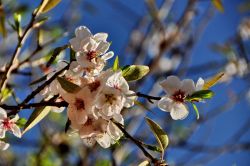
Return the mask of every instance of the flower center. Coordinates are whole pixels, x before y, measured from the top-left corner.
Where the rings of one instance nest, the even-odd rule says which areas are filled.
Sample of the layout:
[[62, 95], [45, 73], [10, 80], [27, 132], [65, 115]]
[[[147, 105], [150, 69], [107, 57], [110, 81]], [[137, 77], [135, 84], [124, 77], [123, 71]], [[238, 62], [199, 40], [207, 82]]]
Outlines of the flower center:
[[85, 104], [83, 100], [78, 98], [76, 98], [75, 105], [78, 111], [79, 110], [85, 109]]
[[178, 102], [183, 103], [186, 96], [185, 97], [185, 92], [184, 92], [180, 90], [177, 91], [172, 95], [172, 99], [176, 102]]
[[113, 105], [113, 103], [116, 99], [116, 97], [112, 94], [105, 94], [106, 102], [110, 104], [111, 105]]
[[97, 80], [89, 84], [88, 85], [88, 86], [91, 92], [96, 91], [100, 85], [100, 81]]
[[89, 118], [88, 119], [84, 125], [85, 126], [91, 126], [93, 122], [93, 120]]
[[2, 121], [3, 127], [7, 130], [11, 130], [11, 128], [13, 124], [13, 122], [11, 122], [9, 118], [5, 118], [7, 119], [4, 119], [3, 123]]
[[97, 52], [95, 51], [90, 51], [85, 55], [87, 56], [87, 60], [91, 62], [92, 59], [96, 58], [97, 54]]
[[114, 84], [114, 86], [113, 87], [118, 90], [121, 90], [120, 86], [118, 84]]

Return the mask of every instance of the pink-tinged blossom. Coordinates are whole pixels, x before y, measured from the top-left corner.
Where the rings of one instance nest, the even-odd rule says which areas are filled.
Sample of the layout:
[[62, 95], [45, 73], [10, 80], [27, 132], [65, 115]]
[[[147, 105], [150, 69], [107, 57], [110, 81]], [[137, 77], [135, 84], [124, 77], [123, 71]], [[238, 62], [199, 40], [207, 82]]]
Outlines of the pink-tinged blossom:
[[79, 65], [85, 70], [87, 74], [94, 75], [96, 75], [100, 73], [104, 67], [106, 63], [107, 60], [113, 57], [114, 53], [112, 51], [108, 52], [107, 52], [109, 48], [110, 44], [110, 43], [106, 41], [108, 34], [104, 33], [98, 33], [94, 35], [92, 34], [88, 28], [84, 26], [81, 26], [76, 29], [75, 33], [76, 37], [70, 40], [71, 47], [76, 53], [76, 59]]
[[170, 112], [171, 117], [175, 120], [180, 120], [185, 119], [188, 115], [189, 112], [185, 104], [185, 99], [187, 96], [192, 94], [195, 90], [196, 89], [193, 81], [189, 79], [185, 79], [181, 81], [178, 77], [174, 76], [170, 76], [165, 80], [160, 83], [160, 84], [163, 89], [166, 93], [166, 95], [158, 102], [158, 106], [161, 110], [166, 112]]
[[16, 137], [20, 138], [21, 136], [21, 132], [20, 128], [16, 125], [17, 120], [18, 122], [19, 116], [16, 114], [12, 119], [8, 117], [7, 118], [7, 114], [5, 110], [1, 108], [0, 109], [0, 138], [4, 138], [5, 136], [6, 131], [11, 131]]

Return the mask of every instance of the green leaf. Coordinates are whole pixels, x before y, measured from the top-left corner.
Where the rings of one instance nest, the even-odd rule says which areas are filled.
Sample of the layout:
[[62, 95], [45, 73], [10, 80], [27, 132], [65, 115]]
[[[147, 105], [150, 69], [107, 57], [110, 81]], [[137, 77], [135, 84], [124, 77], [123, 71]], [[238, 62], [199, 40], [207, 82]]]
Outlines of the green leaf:
[[47, 76], [48, 75], [45, 75], [41, 77], [36, 80], [32, 81], [29, 85], [34, 85], [43, 81], [46, 80]]
[[137, 100], [134, 101], [135, 105], [136, 105], [148, 111], [152, 112], [149, 108], [145, 106], [145, 104]]
[[221, 12], [224, 12], [224, 8], [222, 3], [221, 0], [212, 0], [212, 3], [217, 10]]
[[207, 90], [211, 88], [213, 86], [223, 77], [224, 73], [218, 73], [218, 74], [211, 78], [210, 80], [206, 81], [205, 82], [203, 86], [203, 90]]
[[122, 74], [124, 78], [128, 81], [135, 81], [140, 79], [146, 75], [149, 71], [149, 67], [148, 66], [140, 65], [129, 65], [122, 68]]
[[119, 68], [119, 57], [117, 55], [116, 58], [114, 62], [113, 67], [112, 66], [113, 71], [117, 71]]
[[98, 160], [95, 164], [95, 166], [111, 166], [112, 165], [110, 161], [108, 160]]
[[147, 160], [144, 161], [137, 165], [140, 166], [150, 166], [150, 162]]
[[6, 88], [2, 90], [1, 93], [1, 97], [2, 99], [1, 100], [2, 102], [9, 98], [11, 95], [13, 91], [13, 90], [9, 88]]
[[197, 107], [193, 102], [192, 105], [196, 113], [197, 119], [198, 121], [199, 117], [199, 112]]
[[80, 89], [81, 91], [81, 87], [69, 81], [62, 77], [57, 77], [57, 79], [60, 84], [64, 90], [70, 93], [75, 93], [79, 91]]
[[158, 143], [160, 147], [162, 152], [162, 157], [163, 155], [165, 150], [168, 145], [169, 141], [168, 135], [165, 132], [157, 123], [150, 119], [146, 117], [146, 121], [151, 130], [156, 138]]
[[5, 14], [4, 9], [2, 4], [0, 4], [0, 31], [1, 35], [5, 38], [7, 36], [7, 32], [5, 24]]
[[142, 141], [142, 145], [148, 149], [155, 152], [160, 152], [161, 153], [162, 152], [161, 148], [158, 147], [158, 146], [147, 144], [143, 142]]
[[20, 37], [22, 33], [21, 22], [21, 17], [22, 19], [21, 14], [17, 13], [14, 13], [14, 19], [15, 29]]
[[45, 13], [49, 11], [58, 5], [61, 1], [62, 0], [43, 0], [43, 4], [42, 2], [40, 9], [39, 7], [39, 13], [42, 12], [40, 13]]
[[192, 101], [191, 102], [195, 101], [199, 102], [201, 100], [205, 99], [209, 99], [213, 97], [214, 96], [214, 92], [210, 90], [202, 90], [194, 92], [192, 95], [186, 97], [187, 102], [188, 101]]
[[24, 127], [27, 122], [27, 119], [23, 118], [20, 118], [16, 123], [20, 128]]
[[63, 45], [65, 46], [58, 47], [54, 49], [52, 54], [46, 65], [46, 67], [49, 67], [60, 53], [67, 48], [68, 48], [68, 45]]
[[51, 110], [49, 106], [45, 107], [45, 106], [43, 107], [39, 107], [34, 110], [30, 116], [28, 120], [24, 126], [24, 130], [22, 134], [22, 135], [32, 128], [44, 118], [50, 111]]
[[45, 18], [42, 18], [36, 21], [33, 25], [34, 28], [37, 28], [44, 24], [49, 18], [47, 17], [43, 17]]

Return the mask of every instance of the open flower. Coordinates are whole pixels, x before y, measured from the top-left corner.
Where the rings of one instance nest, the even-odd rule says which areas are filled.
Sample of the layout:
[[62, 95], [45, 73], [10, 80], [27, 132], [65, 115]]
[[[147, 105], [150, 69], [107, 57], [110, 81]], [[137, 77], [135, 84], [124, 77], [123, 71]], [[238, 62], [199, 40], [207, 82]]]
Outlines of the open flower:
[[181, 81], [180, 80], [178, 77], [174, 76], [170, 76], [165, 80], [160, 83], [160, 84], [163, 89], [167, 94], [158, 102], [158, 107], [163, 111], [170, 112], [171, 117], [175, 120], [181, 120], [187, 117], [187, 116], [189, 112], [185, 104], [185, 99], [187, 96], [192, 94], [195, 90], [195, 86], [193, 81], [189, 79], [185, 79]]
[[[93, 118], [89, 118], [87, 122], [80, 127], [79, 133], [80, 137], [84, 140], [85, 144], [92, 146], [96, 141], [98, 144], [104, 148], [106, 148], [110, 147], [110, 145], [115, 143], [116, 141], [120, 139], [120, 138], [123, 134], [120, 130], [113, 122], [100, 118], [97, 119]], [[120, 116], [116, 116], [114, 119], [120, 123], [123, 124], [123, 118]]]
[[113, 57], [114, 53], [112, 51], [108, 52], [106, 51], [109, 49], [110, 43], [106, 41], [108, 34], [104, 33], [98, 33], [94, 35], [92, 35], [92, 34], [88, 28], [84, 26], [81, 26], [76, 29], [75, 33], [76, 37], [70, 40], [70, 43], [73, 50], [76, 51], [76, 58], [78, 63], [84, 68], [87, 73], [87, 74], [96, 75], [103, 69], [105, 65], [107, 60]]
[[16, 124], [16, 123], [19, 118], [20, 117], [16, 114], [14, 118], [10, 119], [7, 115], [6, 111], [4, 109], [0, 108], [0, 138], [4, 138], [5, 136], [6, 131], [10, 131], [13, 132], [14, 135], [19, 138], [21, 137], [21, 133], [20, 129]]
[[61, 94], [64, 100], [69, 104], [67, 113], [70, 120], [73, 128], [78, 128], [78, 125], [86, 123], [88, 119], [88, 115], [91, 114], [92, 114], [94, 107], [93, 103], [93, 99], [91, 93], [88, 88], [89, 87], [83, 87], [79, 92], [75, 93], [63, 93]]

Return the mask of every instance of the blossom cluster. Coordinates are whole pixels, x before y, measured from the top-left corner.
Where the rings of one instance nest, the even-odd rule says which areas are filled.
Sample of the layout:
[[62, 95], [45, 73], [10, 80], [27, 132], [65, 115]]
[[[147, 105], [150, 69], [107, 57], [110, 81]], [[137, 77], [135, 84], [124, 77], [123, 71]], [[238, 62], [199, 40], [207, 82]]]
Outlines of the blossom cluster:
[[[76, 29], [74, 38], [70, 40], [70, 46], [75, 51], [76, 57], [76, 61], [71, 61], [69, 68], [58, 76], [67, 82], [73, 83], [74, 87], [77, 86], [77, 90], [69, 91], [62, 86], [60, 80], [56, 79], [48, 86], [43, 91], [43, 95], [50, 96], [58, 95], [69, 104], [67, 108], [67, 114], [70, 121], [70, 125], [74, 132], [78, 133], [79, 135], [87, 145], [92, 145], [97, 141], [102, 147], [106, 148], [115, 143], [122, 136], [122, 132], [118, 128], [112, 121], [115, 121], [123, 125], [124, 121], [121, 112], [124, 107], [129, 107], [133, 106], [135, 98], [134, 92], [129, 89], [129, 85], [122, 75], [120, 70], [115, 71], [111, 69], [104, 70], [105, 65], [107, 60], [113, 57], [114, 53], [112, 51], [108, 51], [110, 44], [107, 40], [108, 35], [105, 33], [97, 33], [94, 36], [86, 26], [81, 26]], [[58, 65], [56, 71], [48, 75], [47, 79], [51, 78], [55, 73], [68, 65], [68, 63], [61, 61]]]

